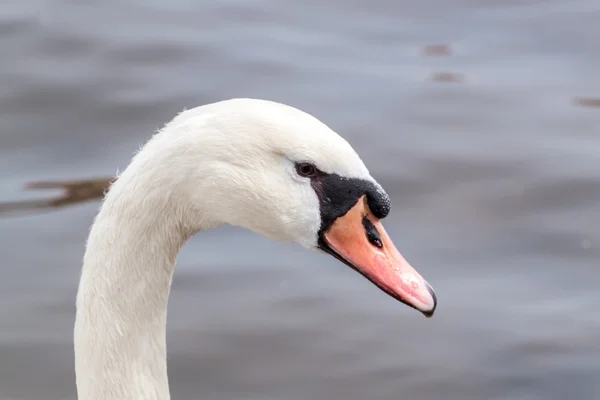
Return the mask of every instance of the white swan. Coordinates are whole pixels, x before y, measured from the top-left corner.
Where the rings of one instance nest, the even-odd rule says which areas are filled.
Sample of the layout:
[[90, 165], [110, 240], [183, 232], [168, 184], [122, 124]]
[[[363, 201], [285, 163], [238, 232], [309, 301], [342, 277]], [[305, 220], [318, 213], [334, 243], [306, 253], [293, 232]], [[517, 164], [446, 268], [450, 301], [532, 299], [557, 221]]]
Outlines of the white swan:
[[296, 242], [307, 248], [324, 250], [355, 269], [391, 296], [429, 316], [435, 311], [436, 300], [433, 290], [398, 252], [379, 221], [389, 213], [390, 205], [388, 197], [349, 144], [316, 118], [289, 106], [263, 100], [233, 99], [203, 106], [182, 112], [150, 139], [112, 186], [106, 196], [89, 234], [79, 286], [74, 334], [76, 380], [79, 400], [164, 400], [170, 398], [167, 373], [165, 335], [168, 297], [176, 258], [181, 246], [195, 233], [224, 224], [244, 227], [272, 239]]

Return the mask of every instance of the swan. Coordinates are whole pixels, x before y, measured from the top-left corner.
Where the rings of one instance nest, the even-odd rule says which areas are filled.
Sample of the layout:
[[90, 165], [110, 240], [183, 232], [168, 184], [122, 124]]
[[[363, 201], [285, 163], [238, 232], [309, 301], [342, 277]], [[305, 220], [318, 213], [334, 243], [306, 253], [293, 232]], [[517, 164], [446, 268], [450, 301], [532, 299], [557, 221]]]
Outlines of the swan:
[[390, 211], [390, 198], [376, 181], [348, 142], [315, 117], [294, 107], [266, 100], [240, 98], [226, 100], [183, 111], [152, 136], [113, 183], [104, 198], [89, 233], [77, 292], [74, 343], [77, 394], [80, 400], [165, 400], [170, 398], [166, 357], [166, 323], [168, 298], [177, 254], [186, 241], [198, 232], [226, 224], [245, 228], [271, 239], [297, 243], [306, 248], [325, 251], [357, 271], [389, 295], [429, 317], [433, 315], [437, 302], [433, 289], [399, 253], [380, 222]]

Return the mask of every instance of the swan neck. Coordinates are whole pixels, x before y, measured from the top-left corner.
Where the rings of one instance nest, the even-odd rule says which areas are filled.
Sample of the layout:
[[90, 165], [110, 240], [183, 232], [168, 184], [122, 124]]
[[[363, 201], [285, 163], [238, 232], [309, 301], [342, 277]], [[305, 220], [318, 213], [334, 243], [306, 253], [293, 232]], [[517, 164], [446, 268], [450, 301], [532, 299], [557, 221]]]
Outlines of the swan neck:
[[151, 185], [145, 185], [143, 179], [128, 179], [131, 174], [126, 170], [109, 192], [90, 232], [85, 255], [77, 298], [77, 308], [74, 334], [76, 379], [79, 400], [132, 400], [136, 399], [165, 400], [170, 398], [168, 384], [166, 357], [166, 323], [168, 299], [176, 257], [183, 244], [193, 233], [174, 217], [179, 213], [164, 196], [165, 191], [152, 190]]

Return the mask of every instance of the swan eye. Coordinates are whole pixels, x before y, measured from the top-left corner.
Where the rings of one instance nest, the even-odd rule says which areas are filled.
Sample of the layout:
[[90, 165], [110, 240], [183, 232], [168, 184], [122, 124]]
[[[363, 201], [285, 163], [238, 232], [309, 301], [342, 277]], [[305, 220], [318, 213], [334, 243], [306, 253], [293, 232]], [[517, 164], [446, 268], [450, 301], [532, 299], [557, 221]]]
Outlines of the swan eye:
[[312, 177], [316, 175], [317, 174], [317, 170], [315, 166], [310, 163], [302, 162], [296, 164], [296, 170], [298, 174], [299, 175], [303, 177]]

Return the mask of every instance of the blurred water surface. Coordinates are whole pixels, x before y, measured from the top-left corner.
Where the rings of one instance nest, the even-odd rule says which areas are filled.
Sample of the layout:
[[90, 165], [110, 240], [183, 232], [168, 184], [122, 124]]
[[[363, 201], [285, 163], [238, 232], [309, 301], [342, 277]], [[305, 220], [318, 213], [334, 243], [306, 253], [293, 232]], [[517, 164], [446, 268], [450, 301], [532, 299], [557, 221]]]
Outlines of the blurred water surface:
[[[21, 185], [30, 180], [105, 176], [125, 167], [134, 151], [158, 128], [182, 109], [231, 97], [260, 97], [288, 103], [313, 113], [349, 140], [393, 198], [393, 211], [385, 224], [401, 251], [438, 291], [439, 310], [430, 321], [384, 295], [358, 275], [330, 257], [226, 227], [198, 235], [182, 250], [170, 303], [168, 335], [170, 379], [173, 399], [356, 399], [467, 400], [472, 399], [551, 400], [600, 398], [600, 205], [600, 109], [573, 105], [573, 97], [600, 96], [600, 5], [597, 1], [467, 0], [393, 1], [290, 0], [164, 1], [119, 0], [91, 1], [30, 0], [3, 5], [0, 12], [0, 201], [22, 198]], [[72, 345], [75, 294], [86, 235], [98, 206], [97, 202], [40, 215], [0, 220], [0, 304], [0, 398], [30, 400], [75, 398]], [[423, 56], [423, 45], [451, 43], [451, 56]], [[462, 75], [461, 82], [435, 82], [428, 77], [438, 72]]]

